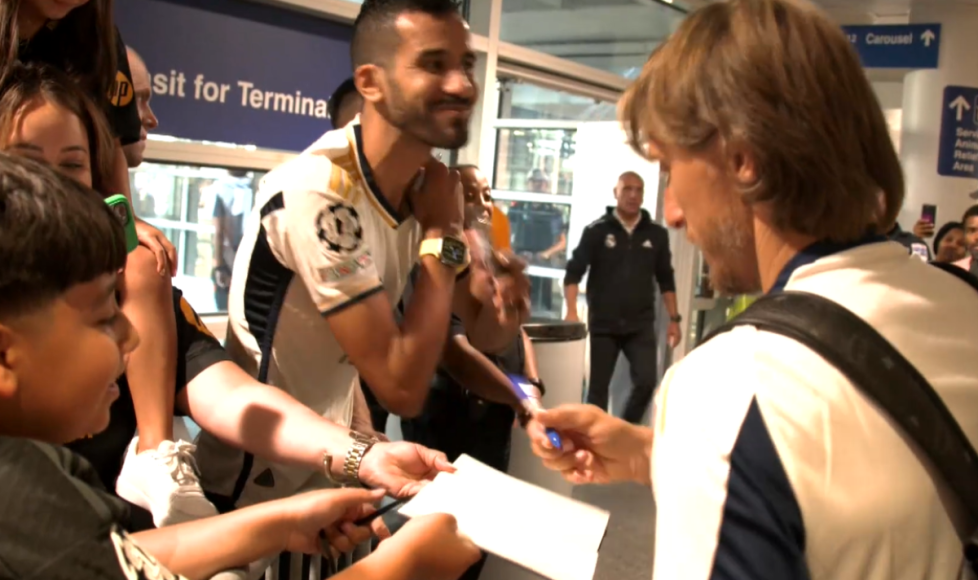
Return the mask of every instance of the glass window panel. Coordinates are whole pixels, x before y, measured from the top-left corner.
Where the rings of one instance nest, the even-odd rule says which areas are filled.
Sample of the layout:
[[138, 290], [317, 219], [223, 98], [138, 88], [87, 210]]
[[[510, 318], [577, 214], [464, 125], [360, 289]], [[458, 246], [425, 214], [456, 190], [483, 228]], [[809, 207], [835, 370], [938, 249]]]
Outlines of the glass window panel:
[[[185, 165], [145, 163], [130, 171], [131, 187], [136, 214], [161, 230], [176, 247], [178, 256], [177, 274], [172, 283], [182, 290], [190, 304], [201, 314], [226, 312], [227, 291], [215, 285], [218, 267], [226, 265], [230, 272], [246, 217], [251, 211], [259, 182], [265, 172]], [[220, 249], [215, 248], [215, 233], [219, 225], [224, 235]]]
[[[458, 4], [460, 4], [460, 11], [464, 18], [468, 18], [470, 11], [470, 0], [464, 0]], [[363, 0], [343, 0], [345, 1], [361, 5], [363, 4]], [[482, 0], [487, 1], [489, 0]]]
[[554, 319], [558, 320], [562, 318], [563, 300], [562, 279], [536, 276], [530, 275], [531, 289], [530, 293], [531, 303], [531, 317], [535, 319]]
[[575, 130], [561, 129], [497, 129], [497, 138], [496, 165], [494, 175], [494, 189], [500, 190], [564, 195], [571, 195], [573, 182], [573, 167], [575, 151]]
[[643, 0], [503, 0], [503, 11], [500, 32], [501, 40], [634, 79], [653, 49], [676, 29], [686, 14], [681, 10], [665, 3]]
[[570, 206], [565, 204], [497, 200], [497, 207], [507, 215], [510, 225], [511, 245], [514, 252], [528, 261], [530, 265], [558, 269], [562, 269], [566, 266], [567, 256], [567, 234], [570, 221]]
[[502, 119], [536, 119], [586, 121], [617, 121], [616, 103], [598, 100], [568, 92], [547, 88], [510, 78], [502, 78], [497, 86], [500, 92], [498, 117]]

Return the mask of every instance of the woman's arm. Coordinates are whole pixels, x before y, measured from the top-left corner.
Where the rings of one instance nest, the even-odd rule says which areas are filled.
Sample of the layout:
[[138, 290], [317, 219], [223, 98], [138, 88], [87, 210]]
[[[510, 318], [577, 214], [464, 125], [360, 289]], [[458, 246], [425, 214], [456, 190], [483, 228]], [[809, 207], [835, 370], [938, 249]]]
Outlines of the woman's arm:
[[524, 348], [524, 374], [527, 378], [537, 380], [539, 379], [539, 375], [536, 356], [532, 342], [525, 330], [521, 328], [520, 330], [521, 338]]

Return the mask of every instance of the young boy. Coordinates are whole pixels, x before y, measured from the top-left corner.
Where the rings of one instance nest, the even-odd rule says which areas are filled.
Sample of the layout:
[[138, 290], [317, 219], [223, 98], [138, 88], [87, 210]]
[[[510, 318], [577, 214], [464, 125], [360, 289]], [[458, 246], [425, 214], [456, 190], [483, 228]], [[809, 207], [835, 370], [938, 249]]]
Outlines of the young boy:
[[[106, 428], [109, 422], [109, 408], [119, 393], [114, 383], [124, 370], [126, 358], [139, 341], [116, 301], [117, 277], [126, 260], [124, 234], [116, 218], [97, 194], [37, 163], [0, 154], [0, 324], [0, 512], [0, 578], [15, 580], [31, 578], [87, 580], [96, 579], [175, 578], [167, 569], [190, 578], [203, 578], [284, 550], [319, 554], [330, 543], [339, 550], [365, 539], [370, 531], [352, 525], [381, 494], [363, 490], [330, 490], [302, 495], [195, 522], [128, 535], [128, 508], [105, 491], [89, 464], [60, 445]], [[476, 558], [477, 552], [444, 517], [413, 520], [371, 556], [339, 577], [349, 579], [453, 578]]]

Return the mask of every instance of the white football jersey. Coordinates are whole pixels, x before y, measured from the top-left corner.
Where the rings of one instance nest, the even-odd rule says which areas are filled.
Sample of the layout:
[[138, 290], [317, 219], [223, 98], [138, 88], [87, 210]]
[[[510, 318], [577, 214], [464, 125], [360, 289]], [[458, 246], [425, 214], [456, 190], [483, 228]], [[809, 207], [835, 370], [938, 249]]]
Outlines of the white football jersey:
[[[363, 153], [359, 121], [328, 133], [300, 155], [273, 170], [263, 180], [236, 257], [230, 293], [227, 349], [236, 362], [262, 382], [282, 389], [324, 417], [344, 426], [351, 424], [357, 371], [349, 362], [324, 318], [376, 293], [385, 291], [392, 305], [397, 304], [419, 251], [420, 229], [413, 217], [400, 218], [377, 188]], [[197, 451], [204, 489], [231, 499], [239, 507], [289, 495], [303, 489], [327, 485], [325, 478], [304, 469], [273, 464], [233, 449], [202, 432]]]

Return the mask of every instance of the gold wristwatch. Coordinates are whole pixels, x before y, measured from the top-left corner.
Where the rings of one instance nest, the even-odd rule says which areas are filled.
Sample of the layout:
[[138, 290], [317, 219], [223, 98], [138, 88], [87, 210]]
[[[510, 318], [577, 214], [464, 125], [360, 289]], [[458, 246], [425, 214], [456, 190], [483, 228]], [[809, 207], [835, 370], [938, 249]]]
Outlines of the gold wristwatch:
[[419, 258], [427, 255], [431, 255], [435, 257], [444, 264], [452, 268], [458, 273], [463, 272], [468, 266], [470, 262], [469, 248], [464, 240], [451, 236], [446, 236], [442, 238], [423, 240], [420, 245], [419, 252]]
[[372, 446], [379, 442], [377, 438], [350, 430], [349, 435], [353, 441], [345, 456], [342, 472], [338, 477], [332, 473], [332, 465], [334, 457], [327, 452], [323, 457], [323, 466], [326, 477], [331, 482], [342, 487], [362, 487], [359, 477], [359, 469], [364, 456]]

